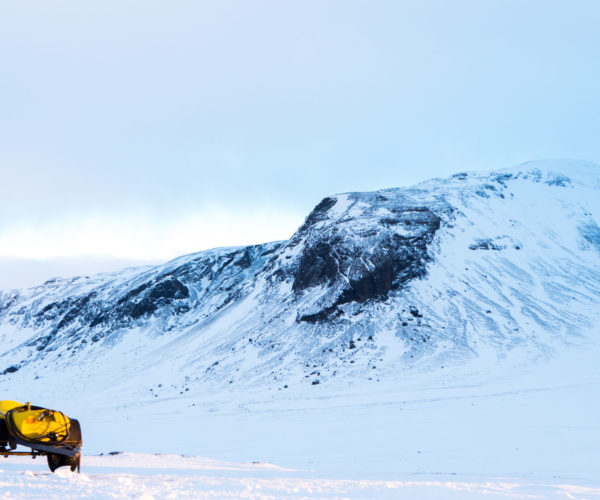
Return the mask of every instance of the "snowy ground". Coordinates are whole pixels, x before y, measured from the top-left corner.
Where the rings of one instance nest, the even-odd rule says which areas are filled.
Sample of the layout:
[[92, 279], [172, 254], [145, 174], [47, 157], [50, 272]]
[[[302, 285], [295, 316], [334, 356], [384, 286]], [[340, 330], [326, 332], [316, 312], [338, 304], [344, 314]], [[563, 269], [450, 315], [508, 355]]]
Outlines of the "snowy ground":
[[[148, 398], [126, 402], [113, 388], [95, 389], [85, 398], [75, 401], [67, 396], [61, 409], [82, 420], [85, 452], [81, 476], [65, 471], [52, 475], [41, 459], [11, 458], [0, 461], [0, 490], [2, 498], [402, 498], [413, 499], [546, 498], [600, 499], [600, 368], [597, 345], [589, 343], [585, 349], [566, 350], [553, 361], [512, 368], [459, 367], [433, 373], [407, 374], [405, 379], [376, 382], [366, 385], [317, 386], [295, 390], [234, 392], [214, 394], [186, 394], [177, 398]], [[124, 451], [121, 455], [105, 455], [111, 451]]]
[[321, 498], [434, 499], [553, 498], [600, 499], [600, 484], [596, 487], [583, 486], [559, 480], [548, 481], [524, 480], [516, 481], [510, 478], [454, 477], [443, 475], [425, 477], [416, 475], [402, 480], [341, 479], [325, 477], [314, 472], [291, 470], [265, 464], [237, 464], [193, 457], [166, 455], [123, 454], [115, 456], [85, 456], [85, 472], [79, 475], [63, 470], [53, 474], [44, 469], [44, 463], [34, 465], [23, 458], [11, 461], [11, 465], [4, 465], [0, 473], [0, 490], [4, 499], [22, 499], [135, 498], [142, 499], [165, 498], [262, 498], [266, 499], [295, 498]]

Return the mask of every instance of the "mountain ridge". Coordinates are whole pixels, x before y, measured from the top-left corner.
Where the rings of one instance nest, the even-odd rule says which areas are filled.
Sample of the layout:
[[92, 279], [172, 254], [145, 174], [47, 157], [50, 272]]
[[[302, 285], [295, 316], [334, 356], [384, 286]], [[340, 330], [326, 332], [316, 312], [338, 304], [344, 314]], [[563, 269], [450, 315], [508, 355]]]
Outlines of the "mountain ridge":
[[292, 384], [321, 384], [337, 379], [377, 380], [411, 370], [445, 366], [480, 357], [528, 359], [550, 356], [557, 347], [589, 334], [600, 315], [599, 229], [598, 225], [600, 178], [595, 164], [559, 161], [527, 164], [493, 172], [458, 173], [445, 180], [433, 179], [411, 187], [330, 196], [321, 201], [289, 240], [245, 247], [215, 249], [180, 257], [160, 266], [49, 282], [26, 290], [0, 292], [0, 382], [38, 377], [60, 365], [71, 378], [84, 366], [112, 365], [117, 373], [139, 372], [149, 374], [143, 385], [157, 387], [157, 366], [171, 373], [179, 388], [202, 384], [214, 386], [265, 384], [280, 388]]

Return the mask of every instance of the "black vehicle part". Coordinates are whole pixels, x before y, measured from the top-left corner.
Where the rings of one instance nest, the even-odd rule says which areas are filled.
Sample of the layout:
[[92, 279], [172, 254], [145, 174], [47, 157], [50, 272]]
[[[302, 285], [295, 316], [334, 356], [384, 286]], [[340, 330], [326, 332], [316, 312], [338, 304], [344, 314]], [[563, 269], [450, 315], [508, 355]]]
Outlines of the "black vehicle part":
[[65, 466], [69, 466], [71, 471], [77, 470], [78, 474], [80, 471], [80, 465], [81, 457], [79, 453], [75, 456], [68, 456], [51, 453], [47, 454], [47, 460], [49, 468], [51, 472], [55, 472], [59, 467]]
[[0, 443], [5, 443], [9, 441], [10, 437], [5, 423], [3, 419], [0, 419]]
[[[70, 424], [70, 429], [68, 437], [64, 440], [61, 447], [56, 447], [54, 453], [48, 453], [47, 458], [49, 468], [53, 472], [60, 467], [65, 466], [69, 466], [72, 471], [80, 472], [81, 453], [80, 451], [82, 443], [82, 435], [79, 421], [75, 419], [71, 419]], [[68, 449], [71, 453], [65, 453]]]

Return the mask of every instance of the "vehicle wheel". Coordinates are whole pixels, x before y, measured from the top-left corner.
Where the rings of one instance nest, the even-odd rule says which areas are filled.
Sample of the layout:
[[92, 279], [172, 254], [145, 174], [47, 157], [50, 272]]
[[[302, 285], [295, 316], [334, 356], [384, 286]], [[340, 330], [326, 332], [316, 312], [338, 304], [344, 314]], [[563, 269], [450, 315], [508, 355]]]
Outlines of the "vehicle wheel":
[[48, 454], [47, 456], [47, 460], [49, 468], [51, 472], [55, 472], [60, 466], [65, 465], [62, 463], [64, 458], [62, 455], [54, 454]]
[[[81, 453], [76, 453], [78, 454], [72, 457], [64, 455], [50, 453], [47, 455], [48, 465], [51, 471], [53, 472], [60, 467], [65, 466], [70, 467], [71, 471], [75, 471], [80, 472]], [[66, 440], [61, 444], [71, 447], [81, 447], [82, 443], [82, 436], [79, 421], [75, 419], [71, 419], [70, 433]]]
[[81, 454], [77, 454], [76, 456], [72, 457], [64, 457], [66, 460], [64, 465], [70, 465], [70, 469], [73, 473], [76, 469], [78, 474], [79, 473], [80, 473]]
[[51, 471], [54, 472], [60, 467], [64, 466], [68, 466], [73, 473], [76, 469], [79, 474], [80, 470], [80, 465], [81, 455], [79, 454], [73, 457], [69, 457], [64, 455], [54, 454], [48, 454], [47, 457], [48, 465]]

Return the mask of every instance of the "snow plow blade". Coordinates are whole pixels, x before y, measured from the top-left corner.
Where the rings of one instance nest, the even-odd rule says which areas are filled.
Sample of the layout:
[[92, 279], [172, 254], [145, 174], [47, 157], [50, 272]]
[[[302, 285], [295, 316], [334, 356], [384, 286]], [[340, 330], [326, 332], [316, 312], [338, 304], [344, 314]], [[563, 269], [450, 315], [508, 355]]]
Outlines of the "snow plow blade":
[[[30, 455], [34, 458], [39, 455], [47, 455], [48, 465], [52, 472], [63, 465], [79, 472], [82, 441], [81, 430], [78, 420], [69, 418], [61, 412], [41, 407], [6, 400], [0, 402], [0, 455]], [[30, 448], [31, 452], [14, 451], [18, 445]]]

